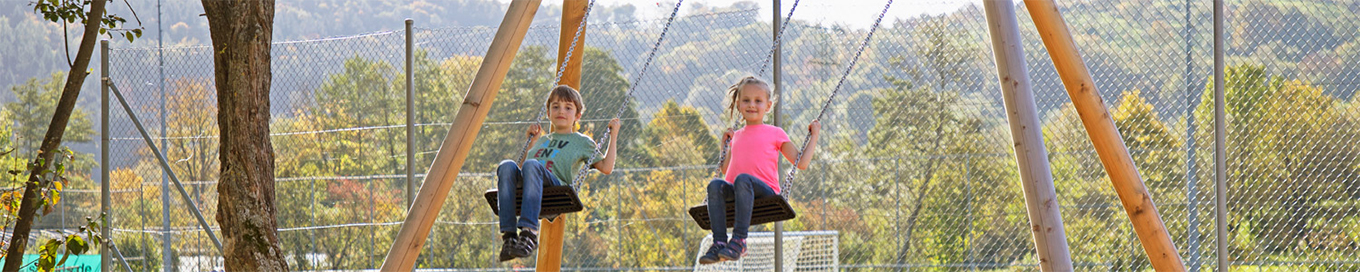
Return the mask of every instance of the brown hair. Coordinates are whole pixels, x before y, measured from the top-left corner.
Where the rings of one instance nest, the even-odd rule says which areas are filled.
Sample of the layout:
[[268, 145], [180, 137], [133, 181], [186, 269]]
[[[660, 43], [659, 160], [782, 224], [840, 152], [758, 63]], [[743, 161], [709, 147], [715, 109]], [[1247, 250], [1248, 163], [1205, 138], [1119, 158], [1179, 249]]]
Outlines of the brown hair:
[[735, 116], [737, 111], [736, 111], [735, 107], [741, 91], [746, 85], [753, 85], [762, 87], [766, 92], [768, 98], [772, 104], [774, 100], [772, 88], [769, 83], [754, 76], [747, 76], [742, 78], [739, 82], [729, 87], [728, 92], [728, 96], [729, 100], [727, 108], [727, 112], [728, 116]]
[[565, 102], [570, 102], [574, 104], [577, 112], [577, 122], [579, 122], [580, 117], [585, 110], [582, 97], [576, 89], [566, 85], [559, 85], [550, 90], [544, 106], [546, 109], [550, 108], [552, 102], [556, 101]]

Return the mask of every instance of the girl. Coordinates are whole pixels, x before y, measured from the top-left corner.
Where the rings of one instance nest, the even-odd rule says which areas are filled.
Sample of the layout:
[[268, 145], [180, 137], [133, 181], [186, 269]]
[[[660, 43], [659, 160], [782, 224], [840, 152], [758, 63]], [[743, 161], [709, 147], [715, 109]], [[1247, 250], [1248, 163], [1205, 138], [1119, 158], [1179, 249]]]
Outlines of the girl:
[[[729, 115], [738, 112], [747, 125], [736, 132], [729, 130], [724, 134], [724, 141], [730, 139], [731, 149], [721, 164], [726, 179], [713, 179], [707, 187], [709, 213], [714, 243], [699, 260], [702, 265], [731, 260], [738, 260], [745, 255], [747, 234], [755, 198], [780, 194], [778, 178], [778, 155], [782, 153], [785, 158], [792, 162], [798, 153], [797, 147], [790, 141], [787, 134], [781, 128], [763, 123], [763, 119], [773, 105], [771, 87], [765, 81], [748, 76], [729, 89], [731, 101], [728, 108]], [[814, 153], [820, 127], [819, 121], [814, 121], [809, 125], [810, 141], [797, 168], [806, 169]], [[728, 242], [726, 231], [726, 199], [734, 199], [736, 213], [732, 238]]]
[[[538, 138], [541, 132], [539, 124], [532, 124], [527, 132], [529, 138], [536, 140], [521, 167], [512, 160], [506, 160], [500, 163], [497, 171], [499, 196], [498, 200], [500, 224], [503, 240], [500, 256], [500, 262], [530, 256], [536, 248], [543, 186], [564, 186], [563, 181], [573, 181], [579, 168], [589, 160], [597, 159], [593, 154], [597, 144], [589, 137], [574, 130], [584, 110], [583, 101], [578, 91], [568, 86], [560, 85], [551, 90], [545, 106], [551, 119], [552, 134], [545, 138]], [[620, 122], [616, 117], [609, 122], [610, 133], [607, 153], [604, 158], [589, 166], [607, 175], [611, 173], [615, 163], [617, 138]], [[522, 186], [523, 201], [520, 205], [520, 216], [516, 219], [515, 208], [515, 192], [517, 186]]]

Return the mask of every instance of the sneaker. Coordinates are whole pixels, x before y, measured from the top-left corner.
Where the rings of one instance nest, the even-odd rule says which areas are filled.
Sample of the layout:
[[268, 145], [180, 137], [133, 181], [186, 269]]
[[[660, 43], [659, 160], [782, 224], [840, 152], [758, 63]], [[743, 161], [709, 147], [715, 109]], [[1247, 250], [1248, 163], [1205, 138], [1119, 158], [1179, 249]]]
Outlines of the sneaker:
[[517, 258], [511, 254], [515, 248], [519, 247], [519, 241], [518, 237], [515, 232], [511, 232], [504, 232], [502, 237], [503, 241], [503, 244], [499, 253], [499, 261], [502, 262], [508, 261]]
[[727, 246], [718, 252], [718, 256], [724, 261], [729, 260], [738, 260], [746, 255], [746, 244], [744, 239], [734, 239], [728, 243], [727, 242]]
[[710, 247], [704, 255], [699, 258], [699, 264], [706, 265], [716, 263], [723, 261], [719, 256], [719, 252], [727, 247], [726, 243], [722, 242], [717, 242], [710, 246]]
[[537, 245], [537, 235], [527, 231], [521, 231], [518, 239], [517, 246], [510, 252], [510, 256], [518, 258], [530, 257], [536, 249]]

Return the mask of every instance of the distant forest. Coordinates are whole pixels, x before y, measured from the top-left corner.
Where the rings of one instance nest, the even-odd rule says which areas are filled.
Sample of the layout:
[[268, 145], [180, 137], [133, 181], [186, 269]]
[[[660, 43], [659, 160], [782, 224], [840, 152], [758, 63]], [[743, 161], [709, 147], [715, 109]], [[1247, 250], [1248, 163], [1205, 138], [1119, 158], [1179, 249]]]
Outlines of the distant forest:
[[[992, 269], [1033, 263], [1034, 257], [981, 6], [966, 6], [953, 12], [886, 21], [832, 103], [815, 166], [801, 174], [788, 199], [801, 213], [788, 230], [839, 230], [843, 264], [907, 263], [966, 269], [960, 263], [983, 264]], [[496, 1], [309, 0], [277, 4], [275, 41], [309, 40], [401, 29], [404, 18], [414, 18], [423, 29], [415, 56], [416, 122], [415, 145], [405, 145], [404, 78], [398, 35], [389, 34], [275, 46], [273, 130], [277, 157], [280, 228], [335, 226], [320, 233], [361, 239], [322, 239], [311, 231], [283, 231], [283, 248], [298, 261], [313, 253], [333, 257], [330, 262], [294, 262], [294, 269], [363, 269], [378, 263], [396, 228], [345, 224], [399, 222], [404, 214], [404, 179], [407, 147], [415, 149], [417, 174], [429, 166], [465, 91], [505, 7]], [[1360, 96], [1360, 0], [1230, 1], [1227, 80], [1232, 253], [1235, 260], [1250, 262], [1353, 258], [1360, 247], [1360, 180]], [[719, 147], [721, 92], [738, 77], [757, 71], [771, 43], [770, 25], [756, 17], [753, 2], [721, 7], [686, 5], [692, 15], [676, 21], [645, 78], [636, 74], [659, 32], [660, 18], [637, 18], [638, 6], [597, 7], [583, 57], [584, 132], [600, 132], [599, 122], [624, 107], [619, 166], [639, 170], [591, 177], [580, 190], [590, 209], [573, 219], [571, 265], [598, 267], [690, 266], [682, 258], [701, 234], [684, 217], [682, 209], [694, 203]], [[1131, 0], [1127, 1], [1063, 1], [1062, 11], [1118, 127], [1183, 256], [1212, 257], [1212, 102], [1212, 27], [1209, 1]], [[1150, 270], [1079, 120], [1026, 12], [1019, 19], [1073, 255], [1078, 266], [1106, 270]], [[166, 66], [177, 75], [167, 79], [168, 156], [183, 179], [198, 181], [189, 188], [205, 207], [215, 207], [216, 127], [210, 66], [203, 62], [207, 26], [196, 1], [171, 1], [164, 8], [167, 46], [180, 48]], [[25, 159], [41, 130], [64, 66], [60, 26], [39, 22], [24, 5], [0, 9], [0, 84], [5, 87], [0, 146], [14, 146]], [[554, 74], [558, 8], [544, 7], [512, 66], [463, 172], [484, 174], [519, 148], [525, 120], [532, 119]], [[867, 30], [796, 20], [786, 35], [781, 110], [785, 128], [798, 140], [838, 81]], [[488, 266], [495, 245], [487, 207], [473, 197], [490, 187], [489, 179], [471, 177], [451, 193], [437, 226], [422, 267]], [[113, 188], [140, 195], [116, 196], [122, 227], [159, 224], [160, 205], [156, 186], [140, 186], [161, 179], [157, 162], [139, 142], [115, 153]], [[120, 84], [142, 86], [155, 78], [154, 50], [122, 50]], [[76, 145], [93, 141], [94, 97], [88, 85], [68, 143]], [[123, 49], [154, 47], [154, 1], [131, 1], [150, 34]], [[91, 189], [92, 153], [78, 150], [71, 189]], [[66, 197], [76, 214], [89, 214], [97, 198], [79, 194]], [[176, 240], [177, 255], [199, 254], [208, 248]], [[648, 216], [657, 221], [655, 234], [631, 223]], [[130, 251], [155, 256], [154, 247], [128, 246]], [[189, 216], [175, 216], [174, 226], [192, 226]], [[152, 244], [128, 234], [120, 244]], [[155, 112], [144, 95], [135, 110]], [[119, 137], [135, 137], [128, 127], [119, 127]]]

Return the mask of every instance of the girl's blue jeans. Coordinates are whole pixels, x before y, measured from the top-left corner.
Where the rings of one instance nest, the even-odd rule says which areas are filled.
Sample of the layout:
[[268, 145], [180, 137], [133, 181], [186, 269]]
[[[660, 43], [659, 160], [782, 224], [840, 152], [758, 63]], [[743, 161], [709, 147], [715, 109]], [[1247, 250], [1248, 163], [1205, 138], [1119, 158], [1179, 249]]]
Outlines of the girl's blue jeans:
[[[501, 232], [512, 232], [519, 228], [539, 229], [539, 223], [538, 218], [541, 208], [543, 190], [544, 186], [560, 186], [561, 182], [538, 160], [530, 159], [525, 161], [523, 167], [519, 166], [512, 160], [505, 160], [500, 163], [497, 170], [498, 182], [498, 199], [500, 226]], [[520, 214], [517, 219], [515, 211], [516, 189], [522, 185], [523, 199], [520, 208]]]
[[735, 216], [732, 239], [746, 239], [751, 219], [754, 199], [775, 194], [774, 190], [761, 180], [749, 174], [740, 174], [735, 178], [733, 183], [729, 183], [722, 179], [713, 179], [707, 187], [708, 208], [714, 242], [727, 241], [726, 224], [726, 200], [734, 199]]

